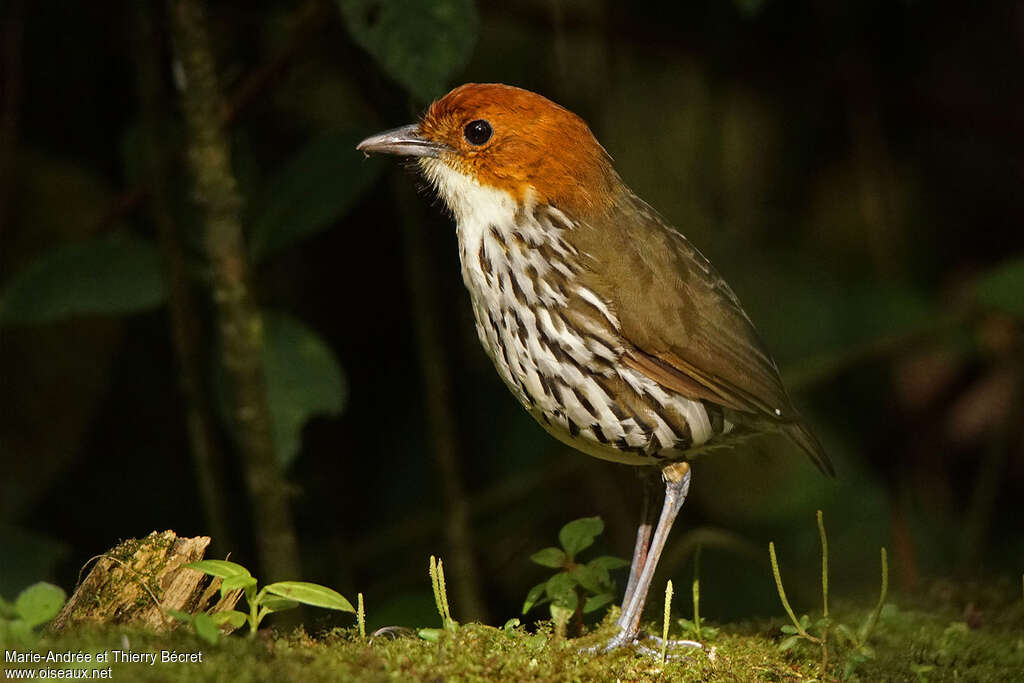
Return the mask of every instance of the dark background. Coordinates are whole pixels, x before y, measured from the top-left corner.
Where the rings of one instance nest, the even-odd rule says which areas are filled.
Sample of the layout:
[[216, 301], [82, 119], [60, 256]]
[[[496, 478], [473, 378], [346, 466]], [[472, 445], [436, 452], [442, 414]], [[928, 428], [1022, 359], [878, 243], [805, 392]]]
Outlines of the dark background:
[[[573, 518], [600, 514], [608, 526], [597, 551], [628, 556], [640, 487], [629, 468], [584, 458], [546, 436], [504, 389], [476, 340], [450, 218], [401, 164], [361, 159], [353, 144], [366, 135], [415, 120], [429, 98], [465, 81], [501, 81], [538, 91], [585, 117], [627, 183], [683, 231], [729, 279], [778, 361], [796, 400], [836, 463], [838, 478], [829, 481], [783, 444], [702, 459], [653, 591], [669, 577], [687, 586], [694, 547], [702, 544], [702, 614], [713, 620], [779, 612], [765, 547], [775, 539], [794, 604], [813, 607], [818, 566], [814, 510], [823, 509], [831, 539], [834, 593], [860, 599], [877, 590], [879, 546], [888, 546], [894, 588], [928, 593], [945, 578], [1016, 581], [1024, 563], [1019, 504], [1024, 491], [1023, 311], [1024, 201], [1024, 7], [1020, 3], [707, 1], [634, 3], [524, 0], [482, 4], [450, 25], [467, 45], [435, 87], [426, 76], [412, 89], [360, 45], [336, 4], [271, 1], [210, 3], [209, 18], [222, 89], [232, 108], [227, 127], [250, 235], [283, 194], [320, 216], [302, 236], [278, 225], [279, 240], [253, 267], [255, 297], [264, 309], [285, 313], [328, 348], [344, 379], [301, 430], [301, 447], [287, 463], [303, 576], [366, 599], [369, 624], [433, 624], [427, 557], [452, 552], [445, 524], [453, 479], [439, 474], [437, 434], [451, 424], [461, 502], [467, 505], [482, 610], [474, 616], [457, 598], [475, 583], [448, 567], [454, 616], [500, 624], [517, 613], [528, 589], [549, 574], [527, 560]], [[9, 598], [32, 580], [51, 579], [71, 590], [83, 563], [120, 540], [171, 527], [181, 536], [210, 533], [198, 494], [166, 305], [119, 300], [152, 285], [156, 260], [130, 271], [73, 257], [22, 287], [18, 278], [62, 246], [126, 233], [149, 248], [157, 242], [151, 190], [143, 176], [141, 65], [156, 57], [162, 145], [171, 169], [162, 188], [186, 245], [208, 373], [204, 390], [217, 404], [216, 353], [185, 163], [166, 9], [162, 3], [14, 1], [3, 8], [0, 151], [0, 475], [0, 593]], [[258, 569], [243, 478], [229, 429], [218, 425], [215, 440], [227, 463], [220, 493], [231, 512], [226, 538], [214, 538], [215, 552]], [[115, 278], [105, 297], [53, 314], [69, 291], [90, 290], [91, 275]], [[392, 3], [346, 2], [369, 27], [384, 20]], [[300, 377], [295, 393], [270, 399], [307, 417]], [[411, 73], [437, 56], [411, 44]], [[313, 376], [335, 373], [330, 358]]]

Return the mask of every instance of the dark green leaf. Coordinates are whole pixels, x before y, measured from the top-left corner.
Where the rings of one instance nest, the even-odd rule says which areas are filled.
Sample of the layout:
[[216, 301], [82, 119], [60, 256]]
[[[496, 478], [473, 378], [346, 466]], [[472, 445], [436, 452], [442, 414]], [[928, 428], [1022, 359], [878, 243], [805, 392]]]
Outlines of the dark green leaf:
[[560, 572], [549, 579], [545, 584], [545, 591], [547, 595], [555, 604], [572, 609], [576, 608], [578, 601], [578, 597], [576, 591], [577, 582], [568, 572]]
[[385, 166], [378, 161], [364, 159], [354, 148], [368, 131], [341, 130], [325, 133], [309, 142], [266, 187], [252, 207], [252, 231], [250, 237], [250, 251], [254, 262], [260, 262], [268, 255], [330, 226], [345, 214], [355, 201], [376, 179]]
[[985, 306], [999, 309], [1018, 316], [1024, 317], [1024, 257], [1005, 263], [989, 272], [980, 278], [975, 285], [975, 289], [978, 300]]
[[0, 619], [12, 619], [17, 617], [17, 614], [15, 610], [14, 605], [6, 600], [0, 595]]
[[264, 588], [268, 593], [313, 606], [350, 612], [356, 611], [348, 600], [332, 589], [318, 584], [294, 581], [272, 583]]
[[785, 651], [791, 648], [796, 645], [799, 641], [801, 637], [797, 635], [793, 635], [786, 638], [779, 644], [779, 651]]
[[614, 600], [614, 595], [611, 593], [601, 593], [603, 594], [594, 595], [586, 598], [583, 608], [583, 612], [588, 614], [593, 612], [610, 603]]
[[260, 607], [272, 613], [285, 611], [297, 608], [300, 603], [296, 601], [276, 596], [270, 595], [264, 597], [260, 602]]
[[453, 72], [463, 66], [469, 57], [476, 39], [479, 21], [473, 0], [423, 0], [416, 2], [401, 0], [337, 0], [353, 40], [369, 52], [387, 73], [423, 103], [443, 94], [447, 82]]
[[204, 640], [212, 645], [218, 644], [222, 634], [216, 622], [206, 613], [201, 612], [196, 614], [193, 620], [193, 625], [197, 635]]
[[38, 640], [38, 636], [34, 633], [31, 624], [21, 619], [18, 619], [5, 624], [10, 638], [18, 642], [27, 647], [31, 647]]
[[338, 414], [343, 410], [347, 389], [342, 371], [330, 349], [317, 334], [296, 320], [279, 313], [265, 312], [264, 364], [276, 455], [282, 466], [287, 466], [297, 455], [301, 447], [302, 428], [310, 417], [321, 414]]
[[572, 558], [592, 544], [595, 536], [603, 532], [604, 525], [600, 517], [590, 517], [575, 520], [563, 526], [559, 533], [559, 540], [566, 553]]
[[28, 265], [7, 282], [0, 299], [0, 323], [32, 324], [50, 322], [75, 316], [92, 315], [118, 315], [149, 310], [161, 304], [165, 296], [158, 252], [150, 243], [127, 234], [110, 234], [63, 245], [53, 249]]
[[[601, 571], [585, 565], [578, 565], [570, 572], [577, 583], [590, 593], [597, 594], [604, 592], [611, 588], [607, 581], [602, 579]], [[604, 578], [608, 578], [606, 572]]]
[[228, 623], [235, 628], [239, 628], [248, 620], [248, 615], [236, 610], [226, 610], [213, 613], [211, 617], [215, 623], [219, 625], [224, 623]]
[[254, 588], [257, 583], [257, 579], [247, 574], [237, 574], [232, 576], [224, 577], [220, 588], [222, 595], [237, 589], [245, 589]]
[[602, 556], [597, 558], [596, 558], [587, 563], [590, 567], [601, 568], [609, 571], [616, 569], [630, 566], [629, 562], [621, 558], [612, 556]]
[[14, 605], [16, 613], [31, 627], [48, 622], [56, 616], [64, 604], [66, 597], [64, 590], [57, 586], [44, 582], [38, 582], [22, 591], [18, 596]]
[[526, 614], [536, 605], [547, 601], [549, 599], [545, 595], [547, 582], [546, 581], [532, 587], [529, 591], [524, 602], [522, 610], [522, 614]]
[[166, 613], [178, 621], [185, 623], [190, 623], [192, 620], [192, 616], [190, 613], [175, 609], [167, 609]]
[[547, 567], [554, 568], [562, 568], [566, 563], [567, 559], [566, 555], [561, 549], [553, 547], [547, 547], [531, 555], [530, 558], [534, 563]]

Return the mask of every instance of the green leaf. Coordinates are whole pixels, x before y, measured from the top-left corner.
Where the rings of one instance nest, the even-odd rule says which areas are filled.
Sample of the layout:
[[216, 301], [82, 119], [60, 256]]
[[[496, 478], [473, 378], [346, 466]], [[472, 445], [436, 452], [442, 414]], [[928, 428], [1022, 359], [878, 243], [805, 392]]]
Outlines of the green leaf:
[[567, 572], [560, 572], [549, 579], [545, 584], [545, 591], [548, 597], [556, 604], [574, 610], [578, 603], [578, 597], [575, 589], [577, 585], [576, 579]]
[[429, 642], [436, 643], [439, 641], [441, 635], [444, 631], [444, 629], [436, 628], [422, 628], [417, 631], [417, 633], [420, 638]]
[[301, 447], [302, 429], [309, 418], [315, 415], [326, 414], [336, 415], [342, 411], [346, 400], [347, 388], [342, 371], [329, 347], [316, 333], [296, 320], [280, 313], [264, 312], [265, 337], [263, 354], [269, 406], [272, 422], [276, 457], [283, 466], [287, 466], [297, 455]]
[[214, 622], [219, 625], [224, 623], [228, 623], [235, 628], [239, 628], [247, 622], [248, 617], [245, 613], [235, 610], [223, 610], [225, 611], [216, 612], [210, 615]]
[[524, 602], [522, 610], [522, 614], [526, 614], [535, 606], [547, 601], [546, 592], [547, 580], [532, 587], [529, 591]]
[[6, 618], [11, 619], [16, 618], [17, 614], [15, 610], [14, 605], [6, 600], [0, 595], [0, 619]]
[[192, 623], [192, 615], [189, 613], [181, 610], [175, 609], [167, 609], [166, 613], [178, 621], [185, 623]]
[[855, 643], [857, 640], [857, 636], [850, 627], [841, 623], [835, 626], [835, 633], [844, 639], [849, 643]]
[[575, 604], [571, 606], [565, 606], [560, 604], [552, 603], [549, 607], [552, 618], [557, 624], [566, 624], [575, 610]]
[[608, 571], [631, 566], [630, 562], [618, 557], [610, 556], [601, 556], [590, 561], [586, 564], [591, 567], [600, 568]]
[[318, 584], [294, 581], [272, 583], [264, 588], [268, 593], [289, 599], [303, 604], [330, 609], [355, 613], [355, 609], [348, 600], [334, 590]]
[[797, 644], [802, 636], [794, 635], [788, 637], [782, 641], [779, 645], [779, 650], [784, 651], [789, 650]]
[[297, 608], [301, 604], [297, 601], [271, 595], [263, 598], [260, 602], [260, 607], [265, 609], [269, 612], [281, 612]]
[[376, 160], [366, 160], [355, 151], [355, 146], [365, 136], [366, 130], [337, 130], [323, 133], [306, 144], [267, 185], [255, 201], [250, 212], [253, 227], [250, 236], [250, 253], [254, 262], [261, 262], [269, 255], [329, 227], [344, 215], [380, 174], [386, 165]]
[[22, 591], [18, 596], [15, 602], [15, 610], [20, 617], [31, 628], [49, 621], [56, 616], [64, 604], [66, 597], [64, 590], [57, 586], [44, 582], [38, 582]]
[[370, 53], [386, 73], [403, 86], [423, 104], [442, 94], [450, 76], [467, 62], [476, 39], [479, 21], [473, 0], [421, 0], [415, 3], [404, 0], [337, 0], [352, 39]]
[[248, 589], [257, 586], [257, 579], [247, 574], [238, 574], [231, 576], [225, 577], [222, 581], [220, 590], [222, 595], [237, 589]]
[[19, 619], [7, 623], [7, 630], [10, 637], [25, 646], [30, 647], [38, 640], [38, 636], [34, 633], [32, 625], [26, 621]]
[[789, 624], [786, 624], [782, 626], [781, 625], [780, 629], [782, 633], [790, 635], [798, 633], [798, 629], [794, 626]]
[[0, 324], [34, 324], [50, 322], [83, 315], [120, 315], [153, 309], [164, 301], [165, 293], [158, 252], [149, 242], [126, 234], [108, 234], [56, 247], [35, 260], [10, 279], [0, 297]]
[[575, 520], [563, 526], [559, 533], [559, 540], [566, 553], [572, 558], [592, 544], [595, 537], [603, 532], [604, 524], [600, 517], [590, 517]]
[[218, 643], [222, 634], [216, 622], [206, 613], [201, 612], [196, 614], [193, 620], [193, 625], [196, 633], [200, 638], [213, 645]]
[[988, 307], [999, 309], [1018, 316], [1024, 317], [1024, 258], [1019, 258], [1002, 264], [981, 277], [975, 284], [975, 291], [979, 302]]
[[603, 594], [594, 595], [586, 598], [583, 608], [583, 612], [589, 614], [601, 608], [610, 603], [614, 600], [614, 595], [611, 593], [601, 593]]
[[570, 572], [577, 583], [590, 593], [597, 594], [605, 592], [611, 587], [607, 581], [602, 580], [601, 571], [585, 565], [578, 565]]
[[185, 564], [184, 567], [202, 572], [212, 576], [219, 577], [223, 579], [238, 576], [243, 576], [247, 577], [251, 576], [250, 571], [243, 566], [236, 563], [225, 560], [210, 559]]
[[553, 568], [562, 568], [566, 563], [568, 558], [565, 553], [561, 549], [553, 547], [547, 547], [535, 553], [530, 556], [531, 561], [542, 566]]

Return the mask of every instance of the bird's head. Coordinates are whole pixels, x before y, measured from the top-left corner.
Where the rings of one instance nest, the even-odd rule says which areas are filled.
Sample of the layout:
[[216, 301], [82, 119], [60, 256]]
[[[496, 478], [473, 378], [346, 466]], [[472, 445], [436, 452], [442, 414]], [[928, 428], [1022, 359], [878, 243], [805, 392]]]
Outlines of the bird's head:
[[466, 187], [481, 187], [506, 193], [522, 208], [542, 202], [581, 216], [607, 210], [622, 185], [612, 167], [610, 157], [579, 116], [535, 93], [507, 85], [470, 83], [456, 88], [432, 104], [419, 122], [367, 138], [356, 147], [365, 153], [384, 153], [416, 158], [425, 175], [432, 181], [447, 204], [457, 213]]

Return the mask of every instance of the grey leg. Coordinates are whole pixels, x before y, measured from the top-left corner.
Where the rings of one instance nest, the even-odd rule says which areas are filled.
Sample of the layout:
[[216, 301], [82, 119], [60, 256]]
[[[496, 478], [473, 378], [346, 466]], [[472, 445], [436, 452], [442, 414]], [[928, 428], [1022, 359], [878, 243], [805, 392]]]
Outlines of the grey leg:
[[605, 651], [632, 644], [638, 636], [640, 620], [656, 567], [674, 521], [686, 498], [690, 482], [690, 468], [687, 462], [679, 462], [665, 467], [662, 471], [662, 476], [665, 482], [665, 498], [657, 526], [641, 571], [632, 592], [628, 594], [622, 613], [617, 622], [620, 630], [605, 647]]
[[637, 471], [642, 481], [643, 493], [640, 520], [637, 532], [636, 541], [628, 580], [622, 603], [624, 609], [634, 591], [641, 572], [646, 561], [655, 519], [652, 501], [657, 485], [656, 475], [646, 469]]

